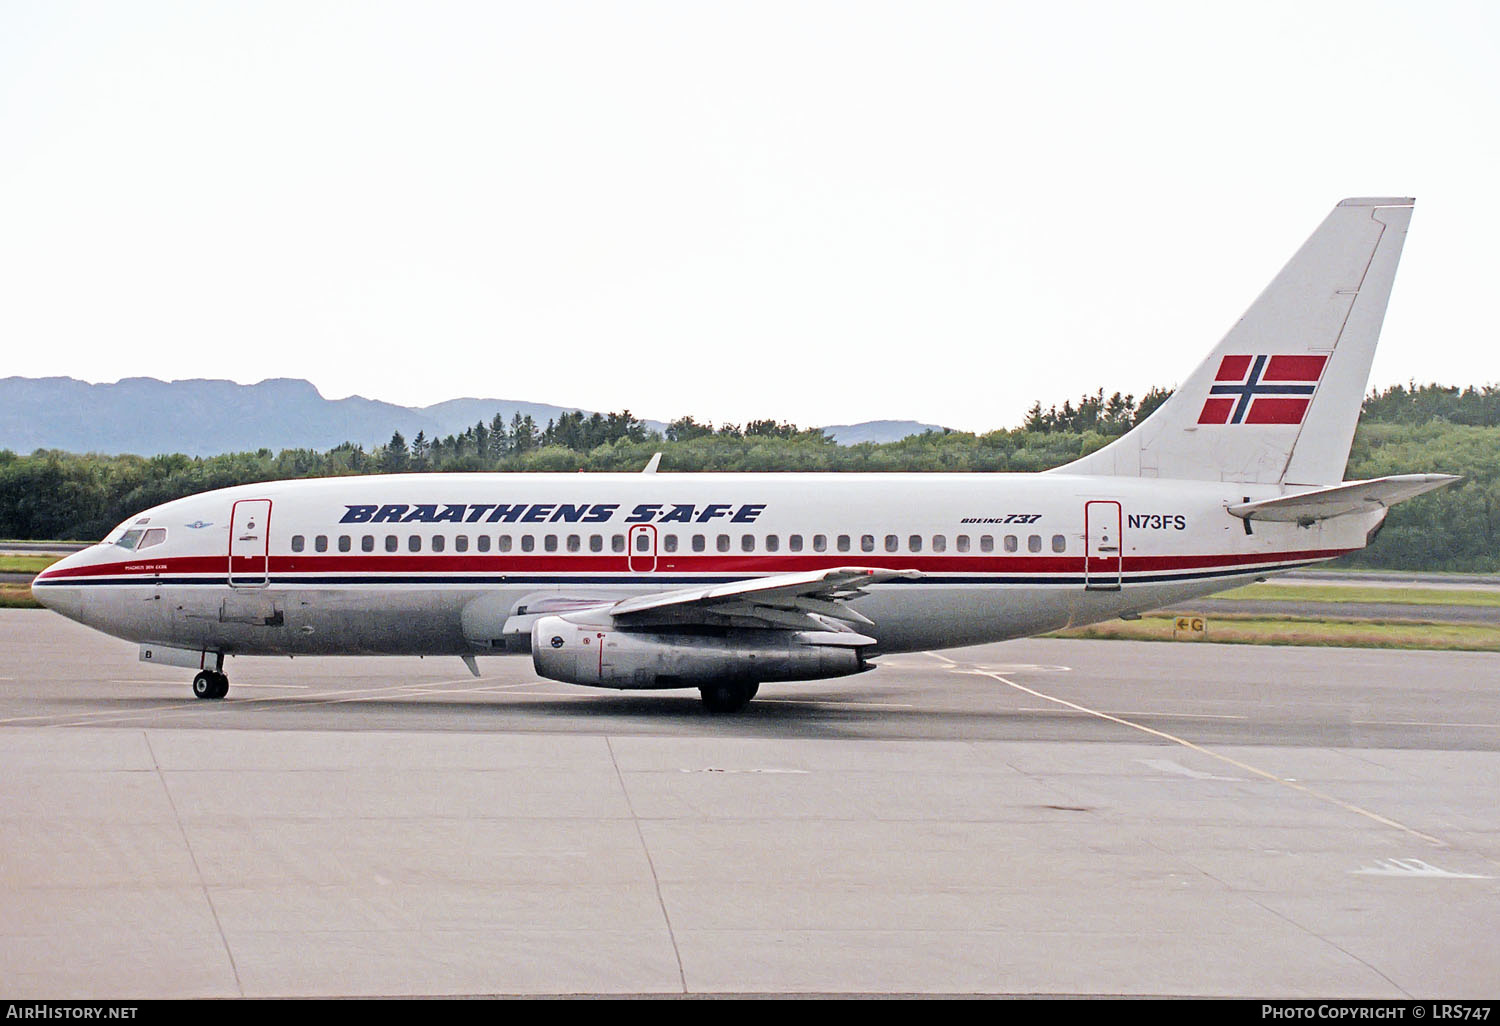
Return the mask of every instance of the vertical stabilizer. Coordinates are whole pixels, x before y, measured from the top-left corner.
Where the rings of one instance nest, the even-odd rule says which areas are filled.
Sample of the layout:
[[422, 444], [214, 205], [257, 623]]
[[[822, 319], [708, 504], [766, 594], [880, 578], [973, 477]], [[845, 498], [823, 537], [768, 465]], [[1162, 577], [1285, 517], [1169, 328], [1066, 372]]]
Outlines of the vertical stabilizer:
[[1342, 480], [1390, 291], [1413, 207], [1412, 199], [1363, 198], [1342, 200], [1209, 356], [1156, 412], [1134, 430], [1104, 448], [1055, 471], [1059, 473], [1153, 477], [1295, 485], [1328, 485]]

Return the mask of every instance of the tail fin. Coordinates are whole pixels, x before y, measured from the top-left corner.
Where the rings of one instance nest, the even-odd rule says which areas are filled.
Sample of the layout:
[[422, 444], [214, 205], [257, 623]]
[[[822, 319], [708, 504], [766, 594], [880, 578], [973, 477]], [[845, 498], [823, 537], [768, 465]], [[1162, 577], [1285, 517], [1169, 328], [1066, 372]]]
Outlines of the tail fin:
[[1330, 485], [1342, 481], [1390, 291], [1414, 203], [1413, 199], [1344, 199], [1331, 213], [1210, 355], [1148, 419], [1117, 441], [1054, 472], [1060, 473], [1310, 485]]

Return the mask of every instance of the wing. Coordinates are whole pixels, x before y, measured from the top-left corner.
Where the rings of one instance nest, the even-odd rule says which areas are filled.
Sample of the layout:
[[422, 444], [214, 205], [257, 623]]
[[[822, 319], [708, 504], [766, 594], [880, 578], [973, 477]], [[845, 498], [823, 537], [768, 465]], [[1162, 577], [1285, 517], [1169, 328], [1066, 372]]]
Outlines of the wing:
[[777, 575], [703, 587], [679, 589], [627, 598], [565, 616], [568, 620], [596, 622], [601, 617], [623, 627], [707, 625], [716, 626], [774, 628], [808, 631], [851, 631], [853, 624], [872, 625], [872, 621], [846, 604], [864, 593], [869, 586], [899, 579], [917, 579], [923, 575], [919, 571], [846, 567], [802, 573]]

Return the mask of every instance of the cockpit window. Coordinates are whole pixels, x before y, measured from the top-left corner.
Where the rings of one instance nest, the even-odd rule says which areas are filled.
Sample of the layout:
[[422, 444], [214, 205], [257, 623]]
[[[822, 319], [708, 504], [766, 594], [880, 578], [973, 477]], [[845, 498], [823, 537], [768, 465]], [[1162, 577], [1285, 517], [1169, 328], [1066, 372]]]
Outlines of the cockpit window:
[[135, 550], [142, 536], [146, 532], [141, 529], [132, 529], [127, 531], [117, 539], [116, 544], [128, 550]]
[[137, 550], [142, 550], [154, 546], [162, 544], [165, 540], [166, 536], [166, 529], [162, 528], [152, 528], [145, 531], [137, 546]]

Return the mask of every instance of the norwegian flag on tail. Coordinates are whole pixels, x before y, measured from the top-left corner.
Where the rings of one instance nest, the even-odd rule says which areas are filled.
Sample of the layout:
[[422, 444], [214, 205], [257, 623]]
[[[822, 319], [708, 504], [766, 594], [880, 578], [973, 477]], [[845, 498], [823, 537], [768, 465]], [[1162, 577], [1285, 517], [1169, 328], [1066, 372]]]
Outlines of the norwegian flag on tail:
[[1324, 355], [1231, 355], [1224, 357], [1198, 419], [1198, 424], [1301, 424], [1328, 358]]

